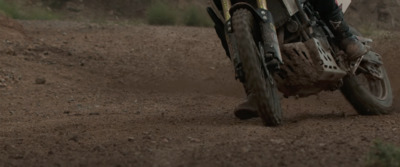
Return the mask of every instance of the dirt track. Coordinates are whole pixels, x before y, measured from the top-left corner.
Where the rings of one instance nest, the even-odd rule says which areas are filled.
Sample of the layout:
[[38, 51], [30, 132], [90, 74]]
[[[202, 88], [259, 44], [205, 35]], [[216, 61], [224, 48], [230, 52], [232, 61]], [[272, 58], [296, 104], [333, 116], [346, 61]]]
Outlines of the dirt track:
[[[232, 113], [233, 107], [243, 99], [244, 94], [240, 84], [234, 80], [234, 75], [230, 62], [225, 56], [213, 29], [202, 28], [102, 25], [53, 21], [49, 22], [25, 21], [24, 25], [26, 37], [16, 32], [4, 30], [0, 45], [0, 166], [204, 166], [362, 166], [370, 147], [376, 139], [400, 146], [400, 115], [397, 111], [390, 115], [366, 117], [357, 115], [339, 92], [327, 92], [305, 99], [283, 99], [284, 124], [276, 128], [263, 127], [260, 120], [241, 121], [235, 118]], [[394, 32], [377, 39], [377, 49], [382, 53], [392, 80], [395, 95], [399, 95], [398, 65], [395, 61], [400, 61], [398, 43], [399, 33]]]

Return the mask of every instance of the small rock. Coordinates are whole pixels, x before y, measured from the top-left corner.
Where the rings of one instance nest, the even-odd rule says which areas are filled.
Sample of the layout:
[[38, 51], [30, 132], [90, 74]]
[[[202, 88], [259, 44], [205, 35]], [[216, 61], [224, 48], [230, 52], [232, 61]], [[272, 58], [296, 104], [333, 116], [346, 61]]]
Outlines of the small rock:
[[282, 139], [270, 139], [271, 142], [275, 144], [284, 144], [285, 141]]
[[92, 112], [94, 113], [89, 113], [90, 116], [96, 116], [101, 114], [97, 112]]
[[16, 54], [15, 50], [13, 48], [9, 48], [6, 50], [6, 54], [15, 56]]
[[45, 84], [46, 83], [46, 79], [44, 78], [36, 78], [35, 83], [38, 84]]
[[22, 155], [13, 155], [8, 157], [11, 159], [22, 159], [25, 157]]
[[3, 41], [7, 44], [13, 44], [13, 42], [8, 40]]
[[94, 151], [100, 152], [106, 150], [104, 147], [99, 145], [99, 146], [94, 147], [93, 150]]
[[27, 45], [27, 50], [29, 51], [33, 51], [35, 47], [33, 45], [29, 45], [28, 47]]
[[134, 141], [136, 139], [132, 137], [129, 137], [128, 140], [130, 142]]
[[191, 142], [195, 142], [196, 143], [201, 142], [201, 140], [196, 138], [188, 137], [188, 138]]
[[241, 151], [244, 153], [248, 153], [251, 149], [251, 147], [249, 146], [245, 146], [241, 148]]
[[168, 138], [164, 138], [163, 141], [163, 142], [168, 143], [169, 141], [169, 139]]
[[68, 140], [71, 141], [78, 142], [78, 137], [79, 136], [75, 135]]

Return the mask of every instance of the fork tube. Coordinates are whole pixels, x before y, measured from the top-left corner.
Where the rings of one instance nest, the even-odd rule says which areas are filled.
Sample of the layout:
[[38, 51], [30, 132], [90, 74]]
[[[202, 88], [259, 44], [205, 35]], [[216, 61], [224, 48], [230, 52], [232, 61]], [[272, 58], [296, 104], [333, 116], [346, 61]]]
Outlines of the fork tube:
[[229, 12], [229, 11], [231, 7], [231, 1], [229, 0], [221, 0], [221, 3], [223, 7], [223, 10], [225, 21], [228, 21], [231, 17], [230, 13]]
[[267, 1], [265, 0], [257, 0], [258, 6], [259, 8], [267, 10], [268, 9], [267, 5]]

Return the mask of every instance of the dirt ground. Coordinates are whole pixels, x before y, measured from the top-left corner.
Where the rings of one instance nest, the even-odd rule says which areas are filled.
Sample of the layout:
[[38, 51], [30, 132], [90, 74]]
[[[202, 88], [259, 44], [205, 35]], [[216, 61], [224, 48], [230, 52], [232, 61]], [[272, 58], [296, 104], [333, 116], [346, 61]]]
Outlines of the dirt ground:
[[[284, 122], [282, 126], [272, 128], [262, 126], [261, 120], [257, 119], [242, 121], [235, 118], [232, 112], [236, 104], [243, 100], [244, 93], [240, 84], [234, 80], [234, 73], [230, 62], [226, 57], [212, 28], [165, 27], [118, 25], [103, 25], [62, 21], [22, 21], [23, 29], [17, 23], [10, 21], [5, 26], [4, 19], [0, 31], [0, 166], [364, 166], [369, 151], [375, 140], [379, 140], [400, 146], [400, 114], [398, 110], [398, 101], [395, 101], [396, 108], [393, 114], [381, 116], [359, 116], [339, 92], [326, 92], [304, 99], [281, 99], [284, 112]], [[393, 86], [395, 95], [399, 95], [399, 44], [400, 32], [382, 31], [375, 35], [375, 48], [383, 55]]]

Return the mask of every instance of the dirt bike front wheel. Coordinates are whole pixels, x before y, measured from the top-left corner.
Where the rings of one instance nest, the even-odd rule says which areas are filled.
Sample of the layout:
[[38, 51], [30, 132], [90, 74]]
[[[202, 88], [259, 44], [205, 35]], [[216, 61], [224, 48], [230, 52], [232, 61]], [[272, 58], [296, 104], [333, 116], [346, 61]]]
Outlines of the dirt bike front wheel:
[[238, 9], [233, 13], [232, 20], [233, 32], [237, 42], [236, 42], [238, 50], [240, 60], [242, 64], [242, 69], [245, 76], [245, 83], [250, 89], [254, 94], [259, 116], [262, 118], [264, 125], [269, 126], [276, 126], [281, 124], [282, 114], [279, 97], [277, 91], [276, 85], [273, 79], [269, 80], [265, 74], [262, 63], [260, 59], [262, 53], [259, 52], [259, 48], [257, 46], [258, 41], [255, 41], [254, 34], [255, 36], [255, 21], [254, 17], [250, 11], [246, 9]]

